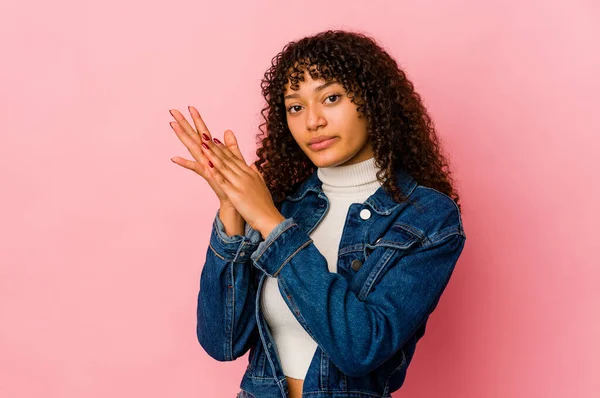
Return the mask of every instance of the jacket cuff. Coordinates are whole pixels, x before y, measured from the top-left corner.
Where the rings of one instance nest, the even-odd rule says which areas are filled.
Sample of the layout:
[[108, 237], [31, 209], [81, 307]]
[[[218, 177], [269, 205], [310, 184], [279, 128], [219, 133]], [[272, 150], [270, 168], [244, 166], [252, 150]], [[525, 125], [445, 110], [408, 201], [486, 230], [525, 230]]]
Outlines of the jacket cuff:
[[266, 238], [264, 241], [260, 242], [257, 248], [251, 255], [254, 266], [261, 270], [270, 277], [276, 277], [280, 271], [292, 258], [300, 249], [312, 243], [312, 239], [294, 222], [293, 218], [287, 218], [275, 227]]
[[223, 224], [219, 217], [220, 209], [218, 209], [214, 220], [210, 240], [210, 245], [215, 252], [225, 260], [236, 262], [243, 262], [247, 261], [251, 253], [256, 250], [261, 239], [261, 233], [253, 229], [246, 223], [244, 236], [237, 234], [229, 237], [226, 232]]

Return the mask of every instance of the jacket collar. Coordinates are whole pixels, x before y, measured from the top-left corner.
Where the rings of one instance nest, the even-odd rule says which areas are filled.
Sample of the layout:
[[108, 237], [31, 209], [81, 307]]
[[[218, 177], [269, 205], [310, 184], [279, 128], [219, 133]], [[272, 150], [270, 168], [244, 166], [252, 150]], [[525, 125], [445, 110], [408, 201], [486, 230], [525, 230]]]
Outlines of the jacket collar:
[[[383, 186], [380, 186], [375, 193], [368, 198], [364, 203], [370, 206], [376, 212], [380, 214], [390, 214], [400, 203], [396, 202], [385, 190]], [[316, 168], [312, 175], [307, 178], [301, 185], [294, 194], [286, 196], [286, 199], [297, 201], [303, 198], [309, 192], [314, 192], [320, 197], [325, 197], [322, 188], [322, 182], [318, 177]], [[418, 185], [414, 178], [401, 169], [396, 169], [396, 181], [401, 190], [404, 195], [409, 196]]]

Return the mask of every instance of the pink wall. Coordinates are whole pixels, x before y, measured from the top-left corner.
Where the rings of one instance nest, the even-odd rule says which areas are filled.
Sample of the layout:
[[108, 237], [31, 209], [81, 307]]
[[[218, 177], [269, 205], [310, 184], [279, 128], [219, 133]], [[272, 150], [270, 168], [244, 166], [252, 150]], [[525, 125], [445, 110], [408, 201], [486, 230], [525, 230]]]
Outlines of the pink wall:
[[228, 127], [238, 134], [248, 160], [252, 155], [261, 102], [259, 82], [271, 59], [287, 41], [328, 28], [354, 28], [377, 37], [406, 70], [426, 102], [452, 160], [461, 193], [468, 241], [453, 278], [419, 346], [403, 389], [393, 397], [593, 397], [599, 392], [599, 323], [598, 196], [600, 58], [598, 48], [600, 9], [596, 1], [528, 1], [371, 1], [367, 10], [363, 1], [291, 2], [105, 1], [89, 5], [67, 0], [56, 2], [4, 2], [0, 7], [0, 182], [0, 397], [234, 397], [247, 359], [226, 363], [215, 362], [198, 345], [195, 334], [196, 293], [211, 225], [218, 202], [204, 180], [168, 160], [187, 153], [169, 126], [169, 109], [197, 105], [216, 138]]

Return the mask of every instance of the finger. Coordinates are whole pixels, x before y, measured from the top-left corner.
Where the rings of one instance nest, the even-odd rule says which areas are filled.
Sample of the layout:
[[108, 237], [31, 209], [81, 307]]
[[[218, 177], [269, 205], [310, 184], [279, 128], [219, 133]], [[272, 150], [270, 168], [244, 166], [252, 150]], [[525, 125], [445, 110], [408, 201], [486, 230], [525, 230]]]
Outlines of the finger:
[[225, 145], [222, 143], [218, 143], [213, 147], [210, 148], [221, 157], [225, 156], [233, 162], [239, 167], [242, 172], [248, 173], [248, 166], [241, 152], [237, 143], [237, 140], [234, 134], [231, 130], [226, 130], [224, 134]]
[[[205, 179], [213, 190], [218, 195], [218, 191], [223, 191], [221, 187], [223, 183], [223, 179], [218, 172], [210, 172], [215, 169], [208, 166], [204, 166], [194, 161], [179, 157], [172, 157], [171, 161], [187, 169], [191, 170], [195, 172]], [[222, 182], [217, 181], [216, 177], [221, 181]]]
[[196, 108], [192, 106], [188, 106], [188, 110], [189, 110], [191, 115], [192, 115], [193, 122], [196, 128], [196, 130], [199, 136], [202, 136], [202, 134], [206, 134], [208, 136], [208, 140], [212, 140], [212, 137], [202, 118], [200, 114]]
[[197, 162], [183, 158], [179, 157], [174, 157], [170, 160], [177, 164], [185, 168], [198, 173], [199, 174], [201, 174], [199, 169], [200, 169], [199, 165]]
[[206, 163], [206, 159], [202, 151], [201, 151], [199, 143], [188, 135], [177, 122], [170, 122], [169, 124], [174, 131], [181, 142], [185, 145], [189, 152], [197, 162], [202, 163]]
[[233, 171], [240, 176], [248, 175], [248, 167], [244, 160], [240, 159], [229, 150], [225, 145], [221, 144], [217, 144], [213, 142], [208, 143], [209, 147], [213, 154], [219, 158], [224, 165], [229, 168]]
[[175, 109], [169, 111], [174, 118], [181, 127], [184, 132], [196, 142], [200, 144], [201, 140], [200, 135], [195, 131], [186, 119], [182, 113]]
[[246, 164], [248, 164], [247, 163], [244, 158], [239, 147], [237, 139], [232, 131], [228, 129], [224, 133], [224, 141], [225, 147], [231, 151], [234, 155], [240, 159]]
[[226, 180], [233, 185], [238, 186], [240, 185], [240, 178], [249, 176], [245, 172], [241, 171], [234, 161], [229, 159], [224, 156], [221, 156], [213, 152], [211, 149], [216, 147], [218, 145], [213, 144], [212, 148], [208, 149], [202, 145], [201, 149], [208, 160], [211, 161], [215, 168], [220, 174]]
[[260, 172], [254, 162], [250, 166], [251, 170], [252, 169], [259, 175], [263, 182], [265, 182], [265, 180], [263, 176]]
[[235, 193], [232, 190], [231, 182], [227, 180], [219, 170], [217, 167], [209, 168], [209, 175], [210, 173], [212, 183], [223, 191], [227, 197], [231, 198], [230, 194], [231, 195]]

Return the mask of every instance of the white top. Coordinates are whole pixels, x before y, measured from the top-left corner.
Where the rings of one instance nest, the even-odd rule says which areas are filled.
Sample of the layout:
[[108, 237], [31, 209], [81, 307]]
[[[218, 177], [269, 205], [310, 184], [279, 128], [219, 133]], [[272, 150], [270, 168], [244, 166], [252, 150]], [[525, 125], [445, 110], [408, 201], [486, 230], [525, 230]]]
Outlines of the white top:
[[[322, 188], [330, 203], [329, 208], [322, 220], [310, 235], [314, 244], [321, 254], [326, 258], [329, 272], [337, 272], [337, 261], [339, 244], [349, 206], [353, 203], [362, 203], [378, 189], [381, 185], [377, 179], [374, 157], [358, 163], [342, 166], [322, 168], [317, 169], [318, 176], [322, 183]], [[283, 373], [287, 376], [298, 379], [304, 379], [317, 346], [317, 344], [303, 328], [285, 302], [278, 287], [277, 278], [266, 277], [261, 294], [261, 307], [266, 321], [272, 334], [282, 366]], [[364, 218], [369, 216], [361, 212], [360, 216]]]

